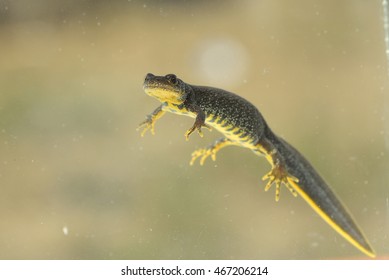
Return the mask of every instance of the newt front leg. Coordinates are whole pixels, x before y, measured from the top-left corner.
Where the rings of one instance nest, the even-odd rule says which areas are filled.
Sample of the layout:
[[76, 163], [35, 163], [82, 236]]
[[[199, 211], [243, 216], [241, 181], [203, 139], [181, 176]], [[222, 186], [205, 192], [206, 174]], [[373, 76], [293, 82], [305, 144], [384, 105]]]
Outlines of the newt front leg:
[[151, 114], [147, 115], [146, 120], [139, 124], [137, 130], [140, 130], [143, 126], [143, 129], [141, 133], [142, 138], [147, 131], [147, 130], [151, 130], [150, 131], [153, 136], [155, 133], [154, 128], [155, 122], [165, 114], [165, 111], [163, 111], [163, 105], [161, 105], [155, 109]]
[[194, 104], [189, 104], [191, 105], [187, 106], [188, 111], [192, 112], [196, 114], [197, 114], [196, 117], [195, 121], [192, 127], [186, 131], [185, 136], [185, 137], [188, 142], [189, 138], [190, 134], [191, 134], [196, 130], [197, 130], [200, 136], [203, 137], [203, 134], [201, 130], [202, 127], [206, 127], [207, 129], [211, 130], [211, 127], [205, 123], [206, 116], [203, 110], [198, 106]]

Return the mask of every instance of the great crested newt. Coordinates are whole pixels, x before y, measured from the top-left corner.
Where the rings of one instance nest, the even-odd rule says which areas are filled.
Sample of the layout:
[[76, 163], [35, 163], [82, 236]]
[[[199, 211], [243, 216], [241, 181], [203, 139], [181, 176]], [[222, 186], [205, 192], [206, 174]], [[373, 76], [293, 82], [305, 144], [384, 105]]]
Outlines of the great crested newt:
[[222, 148], [232, 145], [248, 148], [258, 155], [265, 156], [271, 165], [271, 171], [264, 176], [262, 180], [269, 180], [264, 188], [266, 192], [274, 183], [275, 187], [275, 200], [278, 201], [280, 196], [280, 188], [282, 184], [295, 196], [300, 195], [332, 228], [363, 253], [370, 257], [375, 257], [375, 252], [350, 214], [327, 184], [303, 155], [283, 139], [272, 132], [262, 115], [255, 106], [245, 99], [233, 93], [217, 88], [187, 84], [175, 75], [158, 76], [148, 73], [144, 81], [143, 88], [147, 94], [159, 100], [162, 104], [158, 107], [140, 124], [138, 129], [142, 128], [142, 137], [148, 129], [153, 135], [155, 122], [167, 112], [189, 116], [195, 119], [193, 126], [186, 131], [185, 135], [186, 139], [196, 130], [202, 138], [202, 128], [214, 128], [225, 135], [206, 148], [200, 149], [193, 152], [190, 164], [191, 166], [198, 158], [202, 166], [206, 158], [210, 157], [216, 161], [216, 153]]

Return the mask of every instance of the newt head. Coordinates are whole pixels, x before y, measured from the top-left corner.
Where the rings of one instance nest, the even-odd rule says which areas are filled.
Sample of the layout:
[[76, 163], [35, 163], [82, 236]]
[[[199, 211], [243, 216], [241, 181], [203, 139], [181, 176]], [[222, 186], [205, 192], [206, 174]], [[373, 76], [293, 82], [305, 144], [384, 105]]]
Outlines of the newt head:
[[157, 99], [163, 103], [166, 102], [176, 104], [181, 104], [185, 101], [187, 94], [185, 88], [186, 84], [175, 75], [173, 74], [169, 74], [165, 76], [156, 76], [150, 73], [148, 73], [145, 78], [143, 86], [145, 93]]

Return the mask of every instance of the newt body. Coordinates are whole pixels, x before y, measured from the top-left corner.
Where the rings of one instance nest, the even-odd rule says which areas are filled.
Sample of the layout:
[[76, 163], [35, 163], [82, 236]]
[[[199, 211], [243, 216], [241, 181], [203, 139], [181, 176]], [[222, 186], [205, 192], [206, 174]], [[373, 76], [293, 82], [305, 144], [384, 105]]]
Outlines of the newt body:
[[215, 160], [217, 151], [226, 146], [233, 145], [241, 146], [250, 149], [256, 154], [265, 156], [272, 167], [271, 171], [262, 178], [269, 180], [265, 188], [266, 192], [274, 182], [276, 186], [276, 201], [279, 201], [280, 188], [281, 184], [285, 185], [294, 196], [300, 195], [325, 221], [347, 240], [362, 252], [371, 257], [375, 257], [374, 251], [349, 213], [326, 183], [313, 167], [296, 149], [272, 132], [262, 115], [255, 106], [243, 98], [233, 93], [221, 89], [187, 84], [172, 74], [164, 76], [156, 76], [147, 73], [144, 83], [144, 89], [147, 94], [158, 99], [162, 104], [139, 126], [143, 128], [142, 137], [149, 128], [154, 135], [154, 123], [166, 112], [189, 116], [195, 118], [194, 125], [185, 133], [186, 139], [196, 130], [202, 136], [201, 128], [205, 127], [209, 129], [214, 128], [221, 132], [224, 136], [208, 147], [195, 151], [192, 155], [191, 166], [199, 157], [201, 166], [208, 156]]

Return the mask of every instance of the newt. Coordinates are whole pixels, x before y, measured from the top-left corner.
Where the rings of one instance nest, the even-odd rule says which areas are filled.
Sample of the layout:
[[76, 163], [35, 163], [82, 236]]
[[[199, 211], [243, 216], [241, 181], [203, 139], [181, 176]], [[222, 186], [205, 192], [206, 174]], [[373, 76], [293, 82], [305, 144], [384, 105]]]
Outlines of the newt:
[[172, 73], [165, 76], [156, 76], [150, 73], [145, 76], [143, 87], [146, 94], [159, 100], [162, 104], [153, 111], [139, 126], [142, 137], [149, 129], [153, 135], [155, 122], [168, 112], [180, 115], [186, 115], [195, 119], [193, 126], [188, 129], [185, 134], [186, 141], [195, 130], [203, 137], [202, 128], [210, 129], [214, 128], [225, 135], [206, 148], [199, 149], [193, 152], [190, 164], [191, 166], [198, 158], [201, 166], [209, 156], [215, 162], [217, 152], [222, 148], [233, 145], [248, 148], [257, 155], [264, 156], [271, 165], [271, 170], [262, 179], [267, 181], [265, 191], [269, 190], [271, 186], [275, 184], [275, 200], [279, 201], [281, 185], [285, 186], [293, 196], [301, 196], [313, 209], [323, 219], [338, 233], [354, 246], [369, 257], [375, 257], [375, 252], [349, 212], [324, 180], [304, 156], [296, 149], [272, 131], [259, 111], [254, 105], [239, 95], [217, 88], [187, 84]]

